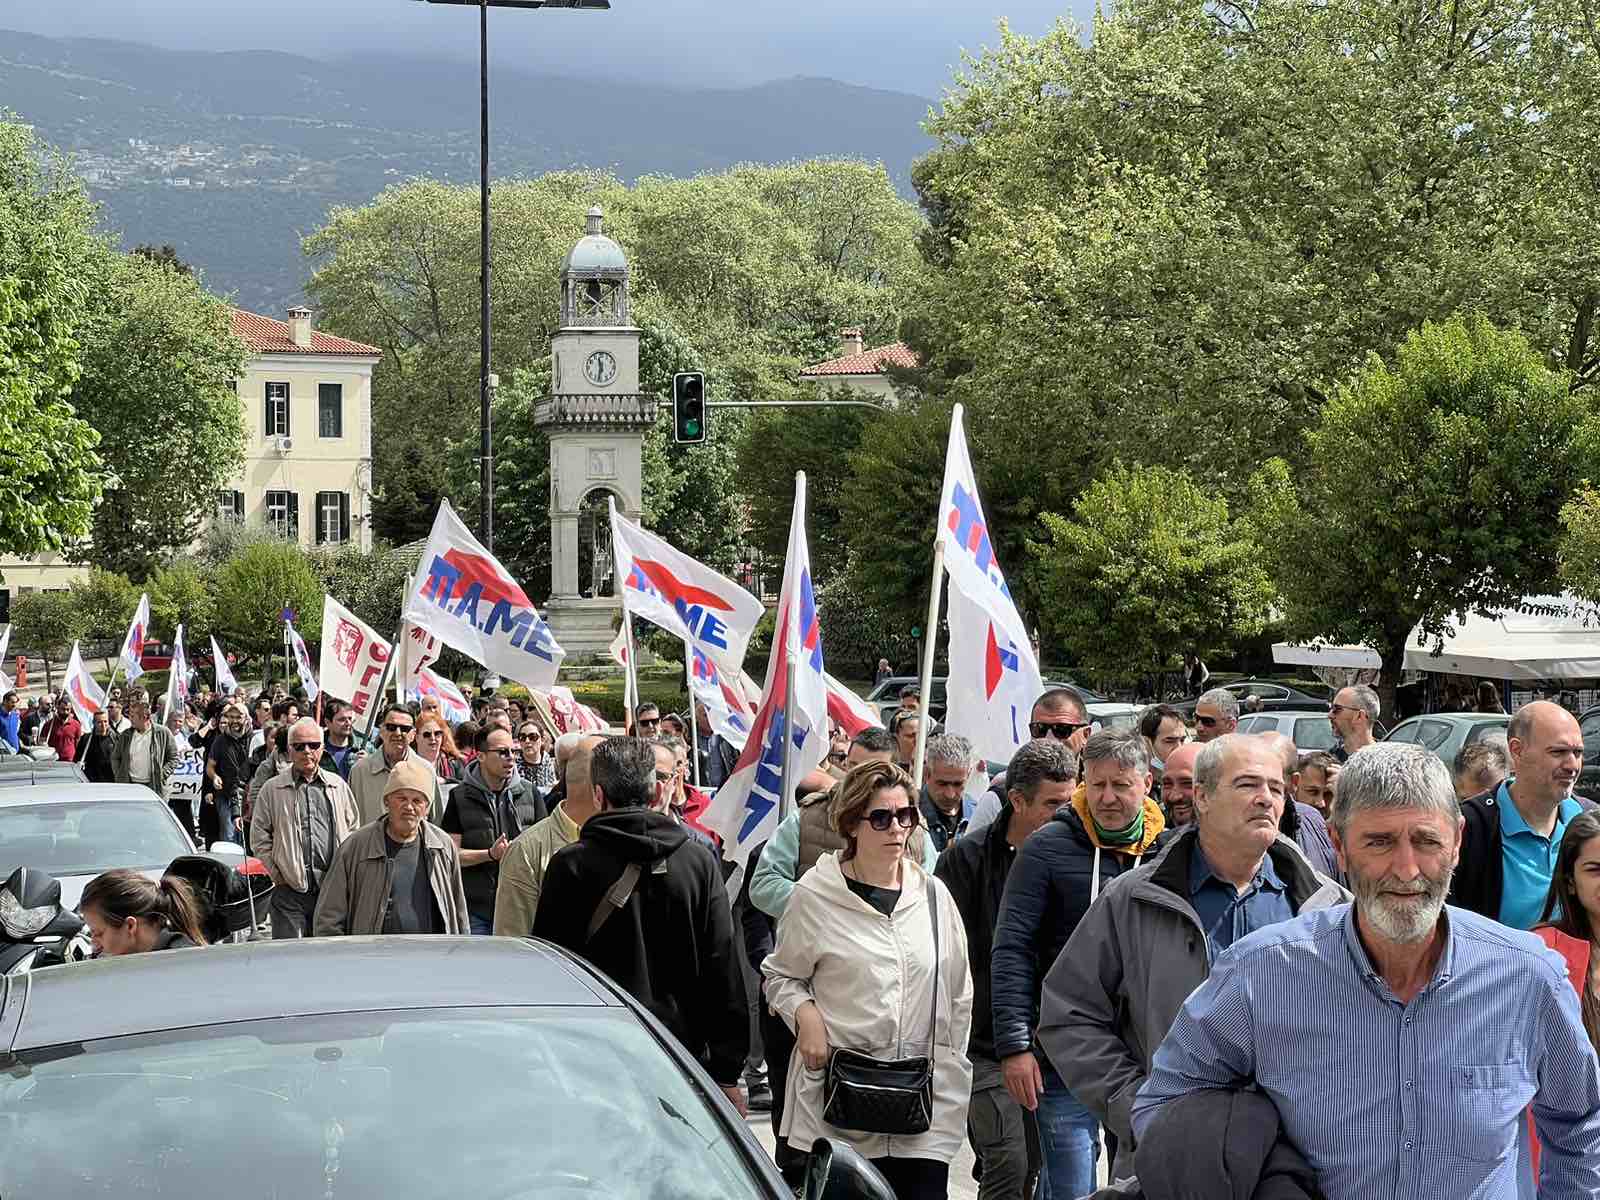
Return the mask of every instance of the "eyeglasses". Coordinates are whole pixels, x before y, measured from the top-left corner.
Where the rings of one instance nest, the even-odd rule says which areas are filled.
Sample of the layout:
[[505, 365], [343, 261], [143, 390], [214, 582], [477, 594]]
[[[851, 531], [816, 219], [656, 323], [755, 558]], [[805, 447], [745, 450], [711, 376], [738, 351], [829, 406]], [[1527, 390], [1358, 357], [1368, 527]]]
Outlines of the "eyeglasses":
[[1358, 710], [1350, 706], [1346, 706], [1336, 703], [1330, 705], [1329, 713], [1330, 717], [1334, 714], [1339, 712], [1346, 711], [1354, 712]]
[[1196, 722], [1199, 727], [1209, 728], [1219, 723], [1220, 718], [1215, 716], [1208, 716], [1197, 714], [1196, 715]]
[[829, 753], [828, 760], [836, 764], [841, 764], [845, 762], [847, 757], [847, 752], [841, 751], [834, 751]]
[[496, 748], [488, 748], [483, 752], [505, 758], [511, 758], [514, 753], [514, 747], [500, 747]]
[[542, 735], [537, 732], [528, 732], [520, 735], [520, 740], [524, 742], [537, 742], [542, 740]]
[[658, 727], [660, 723], [660, 718], [640, 718], [638, 722], [641, 728], [651, 728]]
[[655, 778], [658, 783], [667, 783], [676, 778], [676, 772], [664, 772], [658, 769], [655, 772]]
[[400, 732], [410, 732], [413, 727], [411, 724], [401, 724], [389, 722], [383, 725], [383, 729], [387, 732], [393, 733]]
[[1080, 731], [1089, 728], [1089, 723], [1032, 721], [1029, 725], [1030, 735], [1037, 739], [1052, 735], [1061, 740], [1067, 740]]
[[436, 728], [420, 731], [419, 736], [429, 740], [442, 739], [443, 731]]
[[299, 741], [291, 744], [291, 748], [295, 751], [300, 752], [304, 752], [320, 750], [322, 745], [321, 741]]
[[865, 814], [864, 818], [871, 828], [879, 832], [885, 832], [889, 830], [892, 823], [897, 823], [903, 829], [914, 828], [918, 823], [919, 815], [916, 807], [908, 805], [897, 809], [878, 809]]

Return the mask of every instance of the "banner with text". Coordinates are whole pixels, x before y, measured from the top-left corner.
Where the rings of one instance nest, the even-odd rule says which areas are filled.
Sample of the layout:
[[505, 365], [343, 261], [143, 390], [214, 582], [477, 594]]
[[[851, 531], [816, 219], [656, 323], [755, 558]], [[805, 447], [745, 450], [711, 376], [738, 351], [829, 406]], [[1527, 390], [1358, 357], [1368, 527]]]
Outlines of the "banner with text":
[[319, 669], [321, 689], [331, 696], [350, 701], [359, 722], [366, 722], [380, 698], [377, 693], [391, 652], [391, 645], [330, 595], [325, 597], [322, 616], [322, 633]]

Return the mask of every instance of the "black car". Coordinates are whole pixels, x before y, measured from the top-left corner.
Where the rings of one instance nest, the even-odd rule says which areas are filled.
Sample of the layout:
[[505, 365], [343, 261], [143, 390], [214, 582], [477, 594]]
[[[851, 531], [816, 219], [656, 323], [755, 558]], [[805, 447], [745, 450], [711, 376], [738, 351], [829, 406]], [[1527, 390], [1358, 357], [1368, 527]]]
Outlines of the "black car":
[[[1288, 685], [1269, 681], [1247, 679], [1220, 686], [1234, 696], [1239, 702], [1241, 716], [1258, 712], [1294, 711], [1328, 713], [1332, 707], [1329, 701]], [[1187, 721], [1193, 721], [1197, 700], [1188, 700], [1174, 705]]]
[[[583, 962], [545, 943], [501, 938], [391, 936], [250, 943], [142, 954], [46, 968], [0, 981], [0, 1196], [63, 1199], [156, 1194], [181, 1200], [287, 1200], [295, 1198], [446, 1200], [628, 1200], [787, 1200], [793, 1194], [714, 1082], [648, 1012]], [[821, 1143], [807, 1186], [807, 1200], [893, 1200], [881, 1176], [847, 1145]]]

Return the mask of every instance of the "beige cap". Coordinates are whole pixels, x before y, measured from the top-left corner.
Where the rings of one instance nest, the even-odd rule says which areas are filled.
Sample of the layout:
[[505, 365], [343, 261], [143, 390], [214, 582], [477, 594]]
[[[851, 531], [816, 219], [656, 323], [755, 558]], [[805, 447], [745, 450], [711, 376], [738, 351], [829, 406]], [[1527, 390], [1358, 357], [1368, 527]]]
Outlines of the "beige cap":
[[384, 789], [384, 798], [401, 789], [416, 791], [424, 797], [431, 799], [436, 788], [436, 777], [432, 768], [425, 762], [408, 757], [391, 768]]

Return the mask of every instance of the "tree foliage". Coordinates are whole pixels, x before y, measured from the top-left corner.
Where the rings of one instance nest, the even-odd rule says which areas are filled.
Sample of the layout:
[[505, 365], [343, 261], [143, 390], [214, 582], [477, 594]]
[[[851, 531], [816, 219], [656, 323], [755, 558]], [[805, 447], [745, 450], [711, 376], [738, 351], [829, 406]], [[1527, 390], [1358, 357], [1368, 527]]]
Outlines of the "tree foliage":
[[22, 555], [63, 549], [87, 532], [92, 510], [101, 495], [103, 469], [95, 450], [99, 435], [75, 412], [67, 399], [81, 372], [81, 348], [77, 335], [89, 298], [87, 263], [105, 250], [92, 234], [93, 211], [81, 184], [35, 142], [31, 128], [0, 113], [0, 552]]
[[218, 569], [215, 582], [216, 629], [230, 650], [265, 658], [283, 645], [283, 626], [280, 614], [285, 604], [298, 613], [296, 628], [310, 645], [320, 636], [323, 589], [300, 548], [289, 543], [260, 542], [249, 546]]
[[1261, 631], [1274, 593], [1254, 543], [1231, 522], [1228, 501], [1178, 472], [1159, 467], [1131, 467], [1118, 463], [1076, 501], [1071, 518], [1046, 513], [1041, 520], [1049, 538], [1034, 544], [1032, 566], [1039, 593], [1049, 598], [1039, 611], [1042, 635], [1066, 651], [1073, 663], [1102, 678], [1124, 682], [1141, 672], [1160, 673], [1188, 651], [1212, 656]]
[[216, 631], [216, 602], [213, 582], [210, 571], [188, 561], [179, 561], [169, 566], [156, 568], [146, 584], [150, 597], [152, 627], [163, 640], [172, 640], [178, 625], [182, 624], [190, 641], [195, 644], [201, 635], [208, 637]]
[[1567, 375], [1549, 370], [1524, 336], [1474, 316], [1427, 324], [1404, 341], [1392, 367], [1374, 358], [1351, 384], [1336, 391], [1306, 438], [1302, 466], [1274, 458], [1261, 470], [1251, 488], [1250, 519], [1266, 565], [1280, 588], [1289, 636], [1370, 644], [1383, 658], [1382, 686], [1391, 698], [1413, 627], [1438, 640], [1450, 619], [1504, 609], [1557, 581], [1561, 507], [1592, 469], [1600, 448], [1600, 397], [1591, 389], [1571, 392]]
[[139, 592], [124, 574], [91, 567], [85, 578], [72, 584], [68, 593], [78, 612], [83, 637], [101, 644], [106, 654], [105, 665], [108, 673], [112, 667], [111, 657], [117, 653], [139, 598]]
[[247, 349], [232, 333], [225, 303], [204, 293], [191, 276], [142, 255], [107, 255], [100, 263], [90, 311], [82, 326], [83, 373], [71, 393], [75, 408], [101, 435], [100, 453], [112, 475], [101, 504], [95, 510], [91, 539], [78, 545], [77, 558], [142, 579], [159, 563], [191, 545], [205, 521], [216, 515], [216, 494], [242, 466], [245, 442], [243, 409], [230, 383], [242, 374]]
[[399, 626], [403, 601], [420, 559], [420, 550], [380, 546], [367, 553], [349, 544], [339, 547], [316, 550], [309, 555], [308, 562], [321, 587], [384, 638], [392, 641]]
[[39, 651], [44, 659], [47, 689], [54, 690], [52, 663], [64, 661], [73, 642], [84, 637], [86, 632], [84, 615], [69, 591], [42, 591], [22, 595], [13, 600], [10, 612], [14, 629], [12, 652], [25, 648]]

